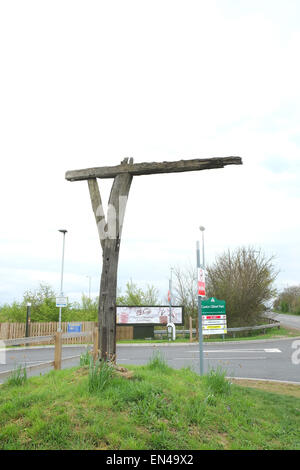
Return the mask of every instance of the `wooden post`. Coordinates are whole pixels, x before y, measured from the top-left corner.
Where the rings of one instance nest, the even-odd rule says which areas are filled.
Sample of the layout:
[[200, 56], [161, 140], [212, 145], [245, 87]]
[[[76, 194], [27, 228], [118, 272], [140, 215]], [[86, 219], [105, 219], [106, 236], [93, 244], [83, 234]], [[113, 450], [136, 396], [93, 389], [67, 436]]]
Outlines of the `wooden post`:
[[54, 362], [54, 369], [57, 370], [61, 369], [62, 348], [62, 333], [60, 332], [56, 332], [55, 335], [55, 343]]
[[192, 319], [193, 321], [192, 316], [189, 317], [189, 321], [190, 337], [190, 342], [194, 341], [193, 340], [192, 328], [193, 324]]
[[96, 361], [98, 357], [99, 353], [98, 346], [99, 348], [99, 342], [98, 338], [99, 336], [98, 332], [98, 328], [96, 325], [93, 330], [93, 357], [94, 361]]

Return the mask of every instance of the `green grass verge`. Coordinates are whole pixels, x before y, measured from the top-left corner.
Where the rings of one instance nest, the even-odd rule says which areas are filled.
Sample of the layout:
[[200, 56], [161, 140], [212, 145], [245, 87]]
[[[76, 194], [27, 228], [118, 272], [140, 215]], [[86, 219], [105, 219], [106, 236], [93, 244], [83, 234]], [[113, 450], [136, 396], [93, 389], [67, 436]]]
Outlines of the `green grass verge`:
[[[212, 335], [211, 337], [205, 336], [204, 338], [204, 342], [240, 341], [259, 340], [270, 339], [298, 337], [300, 336], [300, 331], [281, 327], [280, 329], [274, 328], [267, 329], [265, 334], [263, 333], [253, 333], [248, 336], [244, 336], [228, 337], [226, 334], [224, 339], [218, 335]], [[189, 338], [177, 337], [175, 341], [168, 341], [168, 339], [161, 339], [145, 340], [141, 339], [133, 340], [121, 340], [117, 342], [118, 344], [141, 343], [182, 343], [182, 342], [186, 343], [190, 342]]]
[[230, 383], [224, 378], [225, 372], [213, 371], [207, 376], [201, 377], [189, 369], [173, 370], [160, 358], [156, 356], [145, 366], [131, 366], [127, 368], [133, 373], [125, 377], [116, 373], [109, 378], [104, 387], [90, 389], [89, 366], [51, 372], [44, 376], [29, 378], [23, 385], [3, 384], [0, 388], [0, 449], [78, 449], [135, 450], [148, 449], [152, 450], [243, 449], [300, 449], [300, 398], [282, 395], [244, 387]]

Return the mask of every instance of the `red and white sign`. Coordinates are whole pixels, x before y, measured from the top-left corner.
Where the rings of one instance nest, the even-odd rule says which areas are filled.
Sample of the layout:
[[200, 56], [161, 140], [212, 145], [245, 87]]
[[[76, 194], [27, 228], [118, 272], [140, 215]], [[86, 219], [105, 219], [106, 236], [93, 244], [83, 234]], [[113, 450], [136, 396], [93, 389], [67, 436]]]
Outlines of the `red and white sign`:
[[226, 315], [202, 315], [202, 317], [208, 320], [226, 320]]
[[204, 297], [205, 295], [205, 273], [204, 269], [200, 268], [198, 268], [198, 296]]

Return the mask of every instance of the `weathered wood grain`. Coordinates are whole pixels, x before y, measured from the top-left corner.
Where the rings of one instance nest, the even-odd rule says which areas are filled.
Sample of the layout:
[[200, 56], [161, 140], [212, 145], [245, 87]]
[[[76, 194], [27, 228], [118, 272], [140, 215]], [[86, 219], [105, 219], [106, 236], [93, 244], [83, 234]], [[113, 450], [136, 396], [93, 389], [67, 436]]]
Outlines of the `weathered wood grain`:
[[229, 156], [231, 157], [183, 160], [168, 162], [155, 162], [133, 163], [132, 160], [124, 159], [120, 165], [112, 166], [90, 168], [77, 170], [67, 171], [65, 177], [69, 181], [78, 181], [93, 178], [114, 178], [119, 175], [128, 173], [133, 176], [148, 175], [152, 174], [169, 173], [204, 170], [209, 169], [223, 168], [228, 165], [238, 165], [242, 164], [242, 159], [239, 157]]
[[[114, 213], [110, 219], [109, 213], [107, 219], [108, 232], [111, 236], [104, 239], [102, 243], [103, 253], [103, 257], [99, 300], [98, 317], [99, 337], [98, 337], [100, 356], [103, 360], [115, 361], [116, 356], [116, 302], [118, 265], [121, 236], [126, 206], [128, 196], [133, 176], [127, 173], [115, 177], [112, 187], [109, 199], [109, 207], [114, 207]], [[122, 206], [120, 209], [120, 202]]]

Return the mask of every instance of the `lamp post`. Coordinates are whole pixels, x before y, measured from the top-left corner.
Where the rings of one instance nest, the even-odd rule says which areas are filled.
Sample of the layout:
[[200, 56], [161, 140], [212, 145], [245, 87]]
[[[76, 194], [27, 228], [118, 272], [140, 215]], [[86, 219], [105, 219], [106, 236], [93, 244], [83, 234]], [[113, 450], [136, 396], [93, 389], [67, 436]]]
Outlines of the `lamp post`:
[[172, 274], [173, 268], [171, 268], [171, 274], [169, 282], [169, 323], [173, 322], [172, 321]]
[[205, 227], [201, 226], [199, 228], [202, 233], [202, 266], [204, 270], [205, 268], [205, 262], [204, 245], [204, 235]]
[[91, 276], [88, 275], [86, 276], [89, 280], [89, 296], [88, 296], [90, 300], [91, 298]]
[[176, 337], [175, 325], [172, 321], [172, 275], [173, 269], [171, 266], [171, 274], [169, 282], [169, 322], [167, 326], [168, 337], [169, 341], [171, 341], [171, 337], [174, 341]]
[[[67, 232], [68, 231], [64, 229], [60, 229], [59, 232], [61, 232], [63, 235], [63, 246], [62, 255], [61, 274], [61, 279], [60, 294], [62, 298], [63, 296], [63, 283], [64, 265], [64, 260], [65, 242], [65, 235]], [[59, 322], [58, 331], [61, 332], [61, 308], [63, 307], [59, 307]]]
[[198, 227], [202, 233], [202, 266], [200, 259], [200, 248], [199, 243], [197, 240], [196, 250], [197, 260], [198, 282], [198, 321], [199, 343], [199, 349], [200, 371], [200, 375], [204, 375], [204, 369], [203, 348], [203, 342], [202, 319], [202, 300], [203, 292], [200, 288], [200, 275], [201, 277], [201, 289], [205, 289], [204, 270], [205, 265], [204, 250], [204, 232], [205, 228], [202, 226]]
[[27, 304], [26, 325], [25, 336], [25, 337], [29, 337], [30, 330], [31, 310], [31, 304], [29, 301]]

